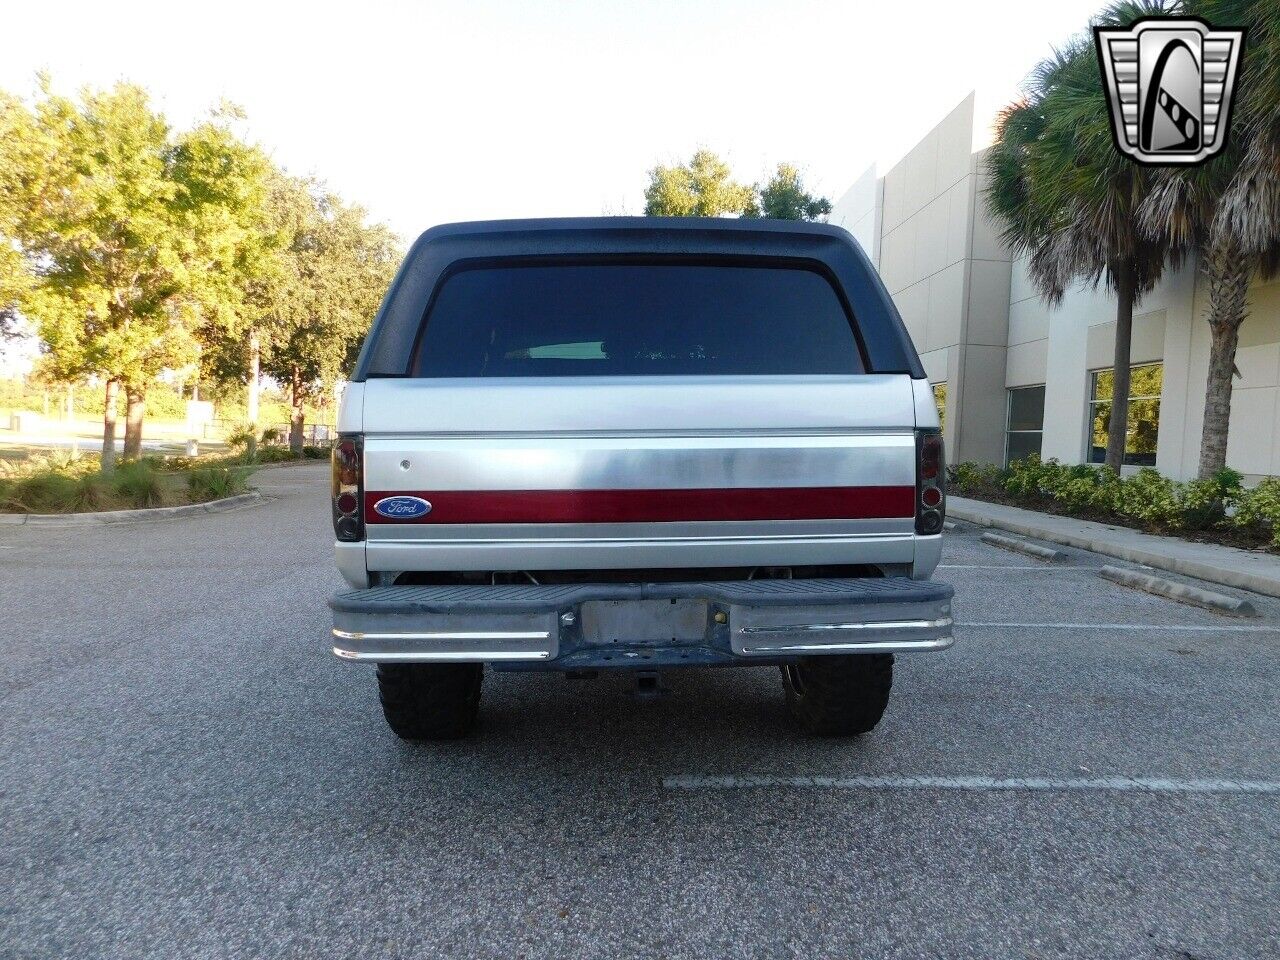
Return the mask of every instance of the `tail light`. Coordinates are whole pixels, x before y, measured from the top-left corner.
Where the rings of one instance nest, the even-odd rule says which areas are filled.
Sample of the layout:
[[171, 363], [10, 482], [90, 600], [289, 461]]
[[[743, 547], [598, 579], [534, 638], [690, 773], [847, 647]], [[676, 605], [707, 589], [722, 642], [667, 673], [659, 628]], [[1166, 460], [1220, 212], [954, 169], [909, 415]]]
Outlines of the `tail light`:
[[363, 506], [363, 437], [359, 435], [341, 435], [332, 451], [332, 513], [334, 530], [337, 540], [344, 542], [357, 542], [364, 539]]
[[935, 430], [917, 430], [916, 435], [917, 461], [915, 530], [918, 534], [933, 535], [942, 532], [945, 516], [945, 462], [943, 440], [940, 432]]

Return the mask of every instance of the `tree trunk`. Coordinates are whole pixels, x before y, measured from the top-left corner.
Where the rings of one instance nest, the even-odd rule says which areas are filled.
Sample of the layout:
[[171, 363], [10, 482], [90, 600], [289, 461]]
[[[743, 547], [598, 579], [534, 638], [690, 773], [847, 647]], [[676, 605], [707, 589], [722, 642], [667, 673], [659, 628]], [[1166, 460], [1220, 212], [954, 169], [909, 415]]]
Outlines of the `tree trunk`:
[[292, 376], [292, 386], [291, 401], [292, 405], [289, 442], [291, 451], [295, 457], [303, 457], [304, 403], [304, 391], [300, 373], [295, 366]]
[[1204, 269], [1208, 285], [1211, 343], [1198, 474], [1200, 478], [1208, 478], [1226, 467], [1226, 462], [1235, 362], [1240, 327], [1246, 316], [1246, 301], [1250, 271], [1234, 246], [1208, 251], [1205, 256]]
[[250, 334], [249, 344], [250, 348], [249, 373], [247, 397], [247, 420], [251, 434], [247, 447], [248, 456], [252, 459], [256, 457], [259, 431], [260, 405], [260, 340], [256, 332]]
[[123, 455], [126, 459], [135, 459], [141, 456], [142, 448], [142, 429], [145, 412], [145, 390], [138, 387], [126, 386], [126, 425]]
[[1122, 264], [1116, 271], [1117, 312], [1113, 368], [1113, 384], [1105, 465], [1119, 473], [1124, 460], [1127, 432], [1127, 422], [1130, 388], [1130, 366], [1133, 314], [1135, 295], [1135, 284], [1131, 264]]
[[119, 382], [113, 378], [106, 381], [105, 392], [105, 400], [103, 422], [103, 439], [101, 459], [101, 471], [108, 472], [113, 469], [116, 458], [116, 405], [119, 388]]

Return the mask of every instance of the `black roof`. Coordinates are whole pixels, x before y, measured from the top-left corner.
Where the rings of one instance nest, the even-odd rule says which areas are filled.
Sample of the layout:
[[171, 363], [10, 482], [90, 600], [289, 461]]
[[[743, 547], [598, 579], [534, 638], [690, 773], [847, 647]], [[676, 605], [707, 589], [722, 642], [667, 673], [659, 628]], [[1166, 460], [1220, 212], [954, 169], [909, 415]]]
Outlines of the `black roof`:
[[361, 352], [352, 379], [406, 375], [423, 318], [439, 282], [454, 269], [483, 262], [556, 258], [583, 260], [627, 257], [764, 259], [807, 263], [822, 268], [842, 291], [852, 311], [870, 372], [924, 375], [919, 359], [894, 305], [860, 246], [845, 229], [829, 224], [742, 218], [601, 217], [479, 221], [439, 225], [423, 233], [411, 248], [388, 291]]

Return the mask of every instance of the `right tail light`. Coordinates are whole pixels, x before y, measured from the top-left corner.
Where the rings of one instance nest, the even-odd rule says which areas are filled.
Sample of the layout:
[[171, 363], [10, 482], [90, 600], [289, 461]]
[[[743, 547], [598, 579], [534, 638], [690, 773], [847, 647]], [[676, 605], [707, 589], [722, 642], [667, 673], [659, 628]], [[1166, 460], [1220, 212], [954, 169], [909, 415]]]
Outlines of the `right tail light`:
[[917, 461], [916, 480], [916, 502], [915, 529], [918, 534], [933, 535], [942, 532], [945, 516], [945, 461], [943, 440], [939, 430], [917, 430], [916, 435]]

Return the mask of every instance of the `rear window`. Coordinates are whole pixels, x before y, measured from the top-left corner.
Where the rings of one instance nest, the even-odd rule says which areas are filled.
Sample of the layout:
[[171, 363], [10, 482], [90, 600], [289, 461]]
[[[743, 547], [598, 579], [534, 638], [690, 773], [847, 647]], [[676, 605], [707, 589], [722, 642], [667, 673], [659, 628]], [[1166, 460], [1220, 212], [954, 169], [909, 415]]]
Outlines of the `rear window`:
[[818, 272], [794, 267], [675, 264], [563, 264], [472, 268], [451, 275], [443, 283], [426, 318], [413, 375], [424, 377], [461, 377], [854, 374], [864, 371], [851, 320], [830, 282]]

